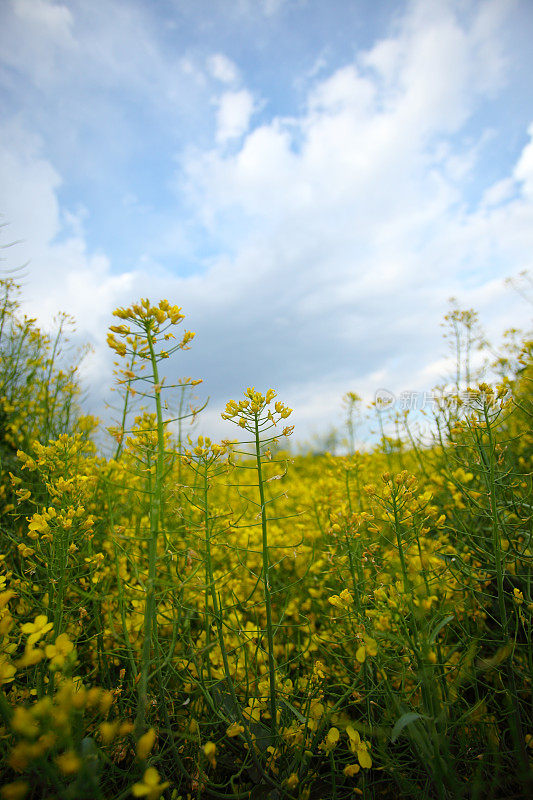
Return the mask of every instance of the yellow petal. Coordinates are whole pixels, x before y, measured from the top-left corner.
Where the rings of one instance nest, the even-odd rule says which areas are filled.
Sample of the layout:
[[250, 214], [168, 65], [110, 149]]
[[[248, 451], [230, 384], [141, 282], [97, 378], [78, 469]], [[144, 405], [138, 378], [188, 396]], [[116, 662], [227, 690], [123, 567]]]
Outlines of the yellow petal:
[[366, 650], [365, 645], [362, 645], [357, 649], [356, 654], [356, 658], [358, 662], [362, 664], [365, 661], [366, 657]]
[[366, 648], [368, 655], [373, 656], [377, 656], [377, 644], [376, 640], [369, 636], [364, 636]]
[[372, 765], [372, 761], [370, 756], [365, 747], [360, 747], [357, 751], [357, 756], [361, 767], [365, 769], [369, 769]]

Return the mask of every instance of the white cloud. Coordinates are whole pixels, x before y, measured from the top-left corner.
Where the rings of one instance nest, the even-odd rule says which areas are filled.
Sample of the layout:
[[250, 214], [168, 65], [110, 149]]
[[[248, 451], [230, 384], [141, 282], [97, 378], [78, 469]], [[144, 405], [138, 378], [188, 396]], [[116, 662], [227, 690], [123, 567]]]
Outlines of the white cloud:
[[35, 107], [23, 109], [26, 115], [37, 114], [52, 128], [54, 114], [58, 117], [58, 130], [64, 123], [65, 115], [69, 123], [77, 126], [77, 132], [98, 114], [103, 122], [117, 111], [117, 98], [115, 92], [132, 93], [140, 107], [168, 115], [186, 108], [188, 114], [195, 99], [205, 91], [205, 75], [203, 70], [183, 52], [165, 52], [149, 8], [141, 3], [124, 3], [119, 0], [96, 0], [88, 4], [80, 0], [70, 0], [68, 4], [49, 0], [8, 0], [4, 7], [0, 29], [0, 61], [15, 72], [9, 78], [15, 91], [37, 89], [39, 93], [31, 97]]
[[376, 89], [374, 84], [369, 80], [360, 76], [354, 64], [339, 69], [330, 77], [319, 83], [310, 95], [309, 108], [316, 113], [323, 113], [336, 114], [348, 111], [351, 115], [360, 116], [367, 113], [375, 99]]
[[[480, 102], [488, 85], [495, 86], [502, 77], [502, 61], [495, 29], [499, 4], [491, 3], [492, 16], [483, 5], [468, 26], [459, 24], [450, 3], [414, 3], [395, 38], [378, 44], [362, 56], [359, 69], [355, 63], [342, 68], [316, 85], [309, 93], [307, 114], [293, 119], [276, 118], [249, 133], [238, 152], [226, 156], [214, 151], [186, 165], [194, 181], [201, 184], [202, 213], [207, 214], [238, 205], [246, 216], [256, 215], [262, 225], [305, 215], [312, 226], [324, 227], [331, 216], [365, 232], [385, 224], [403, 225], [406, 232], [422, 218], [434, 217], [457, 198], [452, 184], [445, 180], [445, 169], [461, 179], [469, 170], [469, 162], [453, 151], [441, 164], [432, 164], [427, 146], [456, 132]], [[247, 120], [251, 102], [229, 95], [227, 117]], [[224, 143], [230, 130], [242, 132], [246, 124], [219, 126], [219, 141]], [[371, 66], [379, 72], [379, 81], [364, 71]], [[429, 199], [422, 207], [420, 201], [424, 193]]]
[[54, 33], [58, 39], [71, 41], [71, 30], [73, 23], [73, 17], [67, 6], [60, 3], [56, 4], [52, 4], [44, 0], [11, 0], [11, 5], [13, 9], [15, 16], [29, 25], [43, 27]]
[[530, 137], [530, 141], [523, 151], [514, 171], [514, 176], [522, 185], [522, 190], [525, 196], [531, 201], [533, 201], [533, 123], [528, 127], [528, 132]]
[[223, 54], [217, 53], [209, 57], [207, 61], [207, 66], [208, 70], [213, 77], [225, 84], [229, 84], [237, 82], [239, 78], [239, 72], [237, 67], [233, 61]]
[[306, 0], [236, 0], [234, 11], [243, 15], [249, 16], [257, 14], [258, 11], [267, 17], [273, 17], [289, 5], [305, 5]]
[[466, 4], [466, 9], [471, 9], [470, 20], [462, 25], [458, 23], [457, 4], [452, 0], [417, 0], [409, 5], [407, 14], [399, 23], [396, 36], [380, 41], [361, 57], [361, 64], [375, 70], [381, 82], [384, 109], [395, 112], [397, 121], [418, 140], [436, 128], [442, 133], [456, 131], [473, 109], [473, 103], [480, 94], [496, 91], [502, 85], [505, 63], [498, 34], [510, 4], [505, 0], [494, 0], [481, 4]]
[[221, 143], [225, 143], [230, 140], [241, 137], [249, 128], [250, 119], [254, 110], [254, 102], [252, 94], [246, 89], [233, 92], [225, 92], [219, 99], [217, 113], [217, 141]]
[[23, 279], [22, 311], [29, 316], [38, 318], [40, 324], [46, 331], [54, 328], [54, 319], [58, 312], [64, 311], [74, 316], [81, 341], [89, 341], [99, 345], [98, 362], [107, 364], [107, 371], [99, 380], [110, 379], [111, 373], [104, 343], [108, 319], [112, 308], [128, 297], [135, 279], [132, 273], [113, 274], [109, 260], [104, 254], [88, 252], [83, 231], [83, 222], [79, 214], [73, 214], [61, 208], [57, 198], [62, 182], [60, 175], [42, 153], [42, 143], [38, 137], [27, 134], [18, 124], [7, 125], [0, 135], [0, 207], [7, 226], [2, 232], [3, 242], [18, 240], [17, 244], [6, 253], [7, 269], [27, 263]]
[[482, 205], [491, 206], [497, 205], [510, 199], [515, 190], [515, 181], [511, 178], [505, 178], [491, 185], [485, 192], [482, 199]]
[[59, 207], [57, 192], [62, 180], [53, 166], [41, 155], [42, 143], [38, 136], [28, 134], [18, 123], [12, 123], [5, 126], [0, 132], [0, 189], [2, 196], [0, 208], [9, 226], [9, 238], [23, 240], [27, 239], [29, 243], [20, 254], [24, 262], [32, 257], [31, 249], [38, 253], [44, 247], [56, 236], [59, 230]]
[[[481, 201], [464, 201], [474, 169], [484, 161], [488, 139], [482, 129], [462, 140], [463, 129], [489, 94], [501, 87], [506, 71], [498, 33], [507, 2], [468, 3], [460, 20], [453, 0], [412, 3], [389, 36], [322, 80], [315, 78], [299, 111], [290, 117], [265, 115], [254, 128], [255, 99], [247, 89], [223, 92], [218, 99], [215, 140], [211, 148], [186, 149], [176, 181], [189, 204], [190, 218], [168, 225], [167, 240], [178, 242], [186, 225], [200, 232], [204, 271], [183, 278], [157, 267], [157, 256], [148, 251], [135, 268], [121, 273], [105, 254], [91, 251], [85, 240], [83, 219], [58, 202], [63, 176], [48, 156], [42, 139], [28, 135], [23, 125], [5, 129], [0, 156], [5, 209], [33, 260], [27, 288], [27, 310], [48, 318], [60, 307], [78, 316], [80, 330], [99, 346], [92, 377], [106, 362], [103, 340], [111, 309], [141, 296], [167, 296], [184, 307], [188, 324], [199, 333], [190, 355], [171, 368], [206, 379], [203, 390], [214, 399], [205, 423], [219, 436], [217, 410], [249, 384], [279, 389], [281, 399], [294, 406], [298, 435], [326, 422], [336, 402], [349, 388], [371, 398], [379, 384], [395, 390], [423, 388], [443, 364], [439, 323], [451, 294], [479, 310], [492, 336], [512, 322], [528, 321], [519, 299], [504, 293], [503, 277], [530, 266], [533, 249], [533, 143], [526, 143], [515, 164], [486, 188]], [[112, 19], [90, 36], [65, 22], [48, 38], [87, 54], [102, 32], [93, 72], [109, 70], [106, 87], [137, 85], [137, 98], [161, 81], [160, 107], [178, 87], [173, 59], [165, 60], [148, 30], [141, 36], [141, 53], [134, 57], [130, 48], [141, 32], [142, 15], [120, 16], [120, 5], [112, 4]], [[209, 75], [229, 87], [239, 83], [237, 67], [219, 52], [207, 61]], [[188, 81], [202, 81], [193, 57], [179, 61]]]
[[42, 87], [48, 85], [61, 69], [63, 60], [67, 53], [71, 55], [77, 46], [73, 33], [73, 15], [67, 6], [62, 4], [53, 4], [44, 0], [8, 0], [7, 7], [4, 11], [0, 35], [0, 41], [2, 45], [2, 59], [11, 67], [23, 73], [29, 74], [36, 85]]
[[[416, 3], [396, 39], [388, 42], [391, 55], [386, 86], [378, 92], [379, 85], [352, 65], [342, 68], [316, 86], [310, 94], [308, 114], [295, 120], [278, 119], [251, 132], [236, 155], [224, 157], [209, 153], [206, 163], [210, 178], [207, 188], [207, 200], [219, 204], [241, 202], [242, 207], [263, 215], [265, 207], [275, 206], [279, 218], [295, 207], [314, 205], [320, 211], [327, 204], [333, 207], [350, 202], [354, 213], [384, 217], [391, 206], [406, 207], [405, 189], [415, 185], [417, 204], [422, 183], [438, 181], [437, 173], [429, 174], [426, 147], [430, 137], [445, 137], [460, 126], [475, 107], [488, 81], [487, 74], [494, 80], [500, 75], [501, 61], [493, 31], [493, 48], [476, 48], [480, 38], [478, 18], [487, 14], [483, 7], [468, 31], [461, 27], [448, 8], [449, 3]], [[362, 58], [363, 65], [383, 63], [383, 44], [379, 43]], [[447, 164], [457, 172], [459, 154], [451, 152]], [[389, 186], [402, 185], [403, 191], [391, 192]]]
[[[187, 165], [191, 194], [212, 231], [227, 225], [232, 232], [236, 256], [220, 268], [234, 280], [234, 299], [245, 320], [271, 331], [269, 364], [284, 357], [290, 366], [286, 372], [275, 367], [290, 393], [305, 385], [303, 406], [310, 407], [313, 390], [321, 394], [325, 385], [346, 386], [352, 360], [353, 388], [371, 396], [371, 365], [383, 363], [389, 386], [400, 388], [416, 374], [418, 382], [428, 378], [421, 365], [441, 349], [439, 322], [453, 293], [488, 317], [489, 334], [496, 336], [516, 317], [527, 325], [527, 310], [504, 289], [504, 277], [530, 265], [533, 242], [533, 209], [529, 192], [533, 145], [526, 145], [514, 171], [486, 191], [483, 202], [468, 209], [462, 195], [491, 138], [490, 130], [463, 144], [454, 137], [488, 94], [502, 84], [504, 65], [497, 32], [504, 3], [473, 7], [469, 22], [460, 24], [451, 3], [416, 3], [394, 38], [375, 45], [358, 64], [345, 66], [311, 88], [305, 113], [294, 118], [276, 118], [248, 132], [237, 151], [215, 150], [188, 156]], [[305, 366], [314, 361], [318, 378], [308, 379]], [[251, 336], [262, 354], [260, 333]], [[367, 71], [371, 64], [380, 75]], [[206, 287], [213, 275], [205, 275]]]
[[264, 13], [268, 16], [271, 16], [275, 14], [279, 11], [286, 1], [287, 0], [260, 0], [261, 5], [264, 9]]

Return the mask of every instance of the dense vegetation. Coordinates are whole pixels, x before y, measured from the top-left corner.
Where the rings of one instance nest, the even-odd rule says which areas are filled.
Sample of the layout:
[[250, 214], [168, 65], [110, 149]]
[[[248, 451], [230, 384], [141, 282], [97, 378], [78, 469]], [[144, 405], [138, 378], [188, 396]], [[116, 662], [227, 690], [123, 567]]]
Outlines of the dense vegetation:
[[421, 446], [403, 415], [404, 436], [383, 437], [372, 451], [354, 452], [353, 412], [358, 396], [349, 395], [347, 454], [290, 457], [282, 448], [291, 411], [270, 391], [247, 390], [241, 400], [229, 402], [224, 416], [236, 424], [237, 442], [187, 441], [193, 379], [166, 386], [162, 369], [175, 352], [189, 347], [192, 333], [178, 334], [182, 311], [165, 301], [118, 310], [107, 341], [117, 355], [117, 394], [123, 399], [108, 456], [96, 444], [98, 420], [81, 414], [76, 365], [64, 366], [64, 324], [53, 339], [19, 315], [14, 282], [3, 280], [0, 314], [0, 451], [1, 461], [0, 636], [0, 798], [116, 800], [120, 798], [353, 798], [526, 798], [532, 791], [532, 523], [531, 341], [498, 360], [499, 384], [471, 386], [469, 359], [475, 331], [472, 312], [452, 311], [447, 323], [457, 350], [456, 394], [441, 393], [432, 445]]

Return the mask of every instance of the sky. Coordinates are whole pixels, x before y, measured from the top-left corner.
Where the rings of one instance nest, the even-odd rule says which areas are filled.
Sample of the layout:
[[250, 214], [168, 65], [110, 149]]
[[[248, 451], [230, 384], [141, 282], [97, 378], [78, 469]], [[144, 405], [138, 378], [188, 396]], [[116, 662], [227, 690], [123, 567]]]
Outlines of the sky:
[[197, 333], [191, 348], [169, 363], [168, 381], [184, 376], [204, 379], [198, 397], [210, 400], [197, 429], [218, 438], [234, 433], [219, 418], [227, 400], [238, 398], [247, 386], [277, 389], [279, 398], [294, 409], [295, 437], [302, 440], [341, 423], [341, 396], [353, 390], [370, 402], [380, 388], [394, 393], [425, 392], [441, 380], [450, 367], [440, 324], [453, 295], [462, 308], [475, 308], [489, 338], [496, 344], [507, 327], [529, 327], [530, 307], [504, 280], [532, 267], [533, 249], [533, 2], [527, 0], [23, 0], [0, 0], [0, 208], [3, 244], [19, 241], [4, 252], [4, 267], [26, 263], [22, 309], [49, 331], [59, 310], [77, 318], [77, 340], [94, 348], [81, 369], [89, 408], [102, 414], [112, 381], [112, 358], [105, 341], [113, 310], [147, 296], [154, 302], [164, 297], [182, 307], [186, 326]]

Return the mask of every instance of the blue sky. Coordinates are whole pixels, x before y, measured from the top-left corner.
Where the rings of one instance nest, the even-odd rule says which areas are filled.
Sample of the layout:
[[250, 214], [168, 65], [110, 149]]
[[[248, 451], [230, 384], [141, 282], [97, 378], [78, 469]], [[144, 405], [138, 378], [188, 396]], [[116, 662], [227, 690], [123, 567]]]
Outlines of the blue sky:
[[192, 349], [173, 364], [171, 377], [186, 374], [204, 378], [203, 392], [211, 398], [202, 426], [217, 437], [229, 433], [217, 416], [224, 404], [248, 386], [274, 387], [293, 408], [298, 437], [339, 422], [341, 395], [353, 389], [370, 401], [378, 387], [398, 392], [429, 389], [449, 367], [439, 324], [453, 294], [463, 307], [474, 307], [494, 340], [510, 325], [528, 326], [529, 308], [503, 281], [530, 266], [533, 250], [533, 53], [533, 4], [528, 0], [421, 0], [410, 2], [339, 0], [4, 0], [0, 5], [0, 211], [10, 224], [3, 240], [24, 240], [8, 252], [15, 263], [30, 262], [24, 292], [24, 309], [47, 326], [59, 309], [77, 317], [79, 337], [95, 347], [83, 370], [94, 408], [100, 404], [111, 381], [111, 360], [104, 343], [113, 308], [144, 296], [179, 303], [197, 336]]

